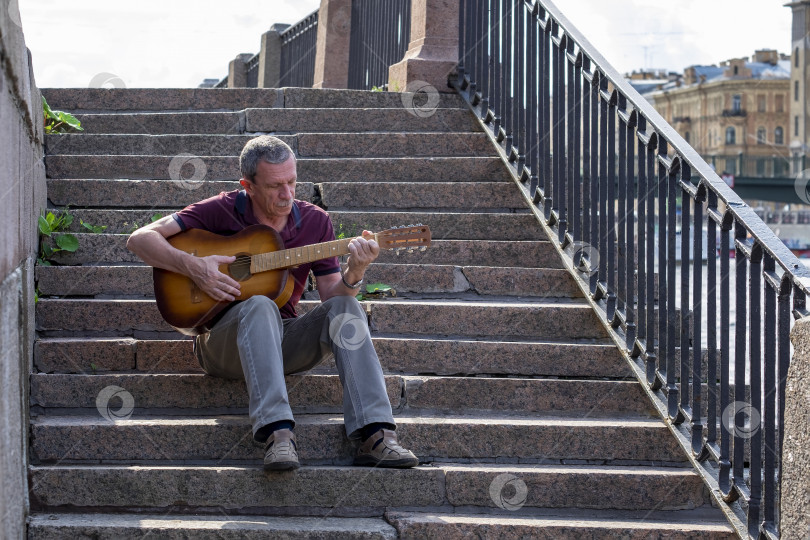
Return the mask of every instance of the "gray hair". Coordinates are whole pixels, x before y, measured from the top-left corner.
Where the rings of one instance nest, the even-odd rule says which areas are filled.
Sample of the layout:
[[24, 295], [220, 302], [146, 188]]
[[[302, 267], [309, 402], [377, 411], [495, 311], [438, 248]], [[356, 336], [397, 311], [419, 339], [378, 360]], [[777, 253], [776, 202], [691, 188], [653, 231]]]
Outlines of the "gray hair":
[[242, 176], [252, 182], [256, 174], [259, 162], [264, 161], [271, 164], [280, 164], [286, 162], [293, 154], [292, 149], [284, 142], [276, 137], [268, 135], [262, 135], [249, 140], [245, 145], [240, 155], [239, 162]]

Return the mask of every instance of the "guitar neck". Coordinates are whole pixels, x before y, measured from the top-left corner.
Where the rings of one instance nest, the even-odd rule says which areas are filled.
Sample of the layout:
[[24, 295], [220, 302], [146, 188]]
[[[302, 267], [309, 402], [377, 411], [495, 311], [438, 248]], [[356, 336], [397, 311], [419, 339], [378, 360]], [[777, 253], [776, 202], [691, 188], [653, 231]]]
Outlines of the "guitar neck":
[[[346, 255], [350, 253], [348, 246], [353, 238], [338, 240], [259, 254], [251, 256], [251, 263], [250, 270], [251, 274], [297, 266], [332, 257]], [[377, 240], [377, 233], [366, 238]]]

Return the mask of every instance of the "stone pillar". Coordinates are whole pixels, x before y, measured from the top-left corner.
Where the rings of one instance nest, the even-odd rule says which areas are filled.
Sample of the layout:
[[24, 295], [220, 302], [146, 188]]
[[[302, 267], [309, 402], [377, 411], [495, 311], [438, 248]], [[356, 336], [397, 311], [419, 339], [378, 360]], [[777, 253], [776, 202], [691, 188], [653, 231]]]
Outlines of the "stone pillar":
[[781, 536], [786, 539], [791, 538], [810, 538], [810, 429], [810, 351], [810, 316], [797, 322], [791, 332], [791, 341], [795, 349], [787, 375], [785, 396], [784, 443], [782, 451]]
[[229, 63], [228, 83], [227, 88], [243, 88], [247, 86], [247, 63], [253, 56], [253, 54], [247, 53], [243, 53], [236, 56], [236, 58]]
[[399, 88], [405, 91], [410, 83], [417, 81], [424, 81], [432, 85], [440, 92], [452, 92], [447, 83], [448, 77], [454, 70], [458, 61], [459, 17], [459, 2], [455, 0], [412, 0], [411, 14], [410, 43], [403, 60], [389, 67], [389, 88]]
[[278, 88], [280, 85], [281, 69], [281, 40], [280, 35], [291, 26], [288, 24], [274, 24], [269, 31], [264, 33], [261, 37], [258, 81], [257, 86], [260, 88]]
[[313, 88], [333, 88], [344, 89], [348, 87], [348, 77], [351, 27], [352, 0], [321, 0], [318, 18], [316, 53]]

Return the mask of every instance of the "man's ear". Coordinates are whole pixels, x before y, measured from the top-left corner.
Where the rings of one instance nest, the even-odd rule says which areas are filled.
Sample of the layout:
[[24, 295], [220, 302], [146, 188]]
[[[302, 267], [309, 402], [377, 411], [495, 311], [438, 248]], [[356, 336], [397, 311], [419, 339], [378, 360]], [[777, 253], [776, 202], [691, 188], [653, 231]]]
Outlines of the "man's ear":
[[244, 188], [246, 192], [250, 195], [253, 187], [252, 182], [251, 182], [243, 177], [239, 181], [240, 185]]

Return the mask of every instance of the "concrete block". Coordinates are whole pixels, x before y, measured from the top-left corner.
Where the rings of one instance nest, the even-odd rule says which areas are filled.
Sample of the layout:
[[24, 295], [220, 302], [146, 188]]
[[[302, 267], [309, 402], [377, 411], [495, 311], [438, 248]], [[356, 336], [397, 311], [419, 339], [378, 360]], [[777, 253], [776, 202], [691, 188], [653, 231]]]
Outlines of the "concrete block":
[[[381, 108], [406, 109], [404, 104], [411, 96], [396, 92], [371, 92], [364, 90], [353, 90], [322, 88], [284, 88], [284, 108]], [[468, 110], [462, 98], [456, 94], [441, 94], [437, 105], [438, 109], [454, 108]]]
[[77, 115], [82, 124], [86, 134], [239, 134], [245, 132], [245, 121], [244, 114], [237, 112], [195, 112], [173, 113], [123, 113], [83, 114]]
[[29, 525], [29, 538], [33, 540], [65, 540], [69, 538], [95, 538], [101, 540], [135, 540], [149, 535], [169, 540], [184, 540], [191, 534], [198, 540], [258, 540], [270, 537], [292, 540], [341, 540], [348, 537], [364, 540], [394, 540], [397, 536], [393, 527], [380, 518], [289, 517], [243, 516], [217, 516], [117, 514], [47, 514], [34, 516]]
[[250, 509], [297, 507], [338, 509], [346, 507], [361, 508], [380, 516], [387, 506], [437, 506], [444, 502], [444, 471], [432, 468], [418, 468], [405, 470], [347, 467], [306, 467], [293, 472], [263, 473], [260, 467], [153, 467], [55, 466], [51, 467], [32, 467], [33, 496], [42, 507], [53, 510], [66, 505], [89, 506], [157, 508], [170, 506], [197, 507], [219, 507], [230, 513], [243, 512]]
[[469, 182], [508, 181], [507, 172], [499, 159], [488, 157], [431, 157], [389, 158], [372, 158], [343, 159], [305, 158], [298, 161], [298, 177], [300, 181], [323, 182], [447, 182], [454, 178]]
[[[525, 496], [525, 507], [561, 508], [565, 507], [640, 510], [680, 510], [693, 509], [705, 503], [703, 481], [692, 469], [639, 467], [557, 466], [483, 466], [449, 465], [441, 468], [446, 472], [447, 499], [455, 506], [480, 506], [496, 508], [496, 500], [511, 501], [517, 491], [516, 485], [522, 485], [521, 493]], [[498, 476], [506, 473], [514, 483], [508, 486], [504, 483], [502, 489], [494, 489], [495, 497], [491, 496], [492, 486]]]
[[63, 110], [74, 112], [145, 111], [184, 112], [193, 111], [238, 111], [247, 108], [284, 107], [284, 95], [282, 89], [244, 88], [159, 88], [155, 89], [135, 88], [52, 88], [41, 90], [51, 106]]
[[322, 200], [326, 207], [333, 210], [342, 209], [380, 210], [433, 209], [455, 209], [459, 211], [476, 211], [502, 209], [526, 209], [527, 205], [514, 184], [495, 182], [478, 183], [471, 182], [391, 183], [340, 182], [319, 183]]
[[[45, 161], [49, 178], [88, 178], [163, 179], [172, 180], [170, 166], [175, 156], [165, 156], [161, 155], [149, 156], [113, 155], [102, 156], [98, 155], [89, 156], [76, 155], [47, 155]], [[207, 180], [238, 180], [241, 176], [237, 156], [199, 156], [205, 166], [206, 175]]]
[[483, 133], [379, 133], [372, 136], [360, 133], [298, 134], [298, 155], [302, 157], [394, 157], [435, 156], [474, 157], [495, 156], [494, 146]]
[[781, 532], [784, 538], [805, 538], [810, 532], [810, 516], [807, 509], [810, 504], [810, 492], [807, 487], [810, 482], [810, 433], [807, 428], [810, 423], [810, 348], [810, 318], [805, 317], [796, 323], [791, 332], [791, 341], [794, 348], [794, 354], [787, 374], [779, 374], [787, 377], [785, 394], [784, 431], [784, 439], [782, 451]]

